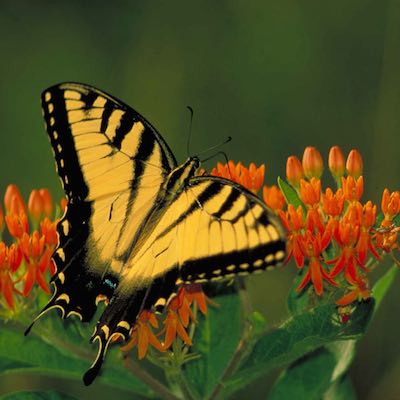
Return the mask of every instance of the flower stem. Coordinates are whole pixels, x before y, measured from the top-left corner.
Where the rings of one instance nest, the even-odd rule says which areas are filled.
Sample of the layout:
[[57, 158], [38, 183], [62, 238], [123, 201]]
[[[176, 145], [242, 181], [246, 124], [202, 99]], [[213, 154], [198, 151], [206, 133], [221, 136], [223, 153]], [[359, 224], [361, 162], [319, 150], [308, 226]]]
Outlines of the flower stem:
[[251, 331], [252, 327], [247, 318], [253, 311], [253, 308], [245, 286], [244, 280], [237, 277], [236, 282], [238, 292], [242, 305], [244, 316], [244, 328], [240, 340], [230, 361], [223, 373], [218, 383], [209, 397], [208, 400], [216, 400], [225, 386], [225, 381], [229, 379], [236, 370], [244, 356], [247, 353], [250, 341]]
[[161, 399], [166, 400], [180, 400], [180, 398], [176, 396], [168, 390], [168, 388], [162, 384], [139, 366], [138, 363], [134, 362], [131, 358], [127, 357], [124, 362], [125, 367], [134, 375], [139, 378], [156, 393], [160, 396]]

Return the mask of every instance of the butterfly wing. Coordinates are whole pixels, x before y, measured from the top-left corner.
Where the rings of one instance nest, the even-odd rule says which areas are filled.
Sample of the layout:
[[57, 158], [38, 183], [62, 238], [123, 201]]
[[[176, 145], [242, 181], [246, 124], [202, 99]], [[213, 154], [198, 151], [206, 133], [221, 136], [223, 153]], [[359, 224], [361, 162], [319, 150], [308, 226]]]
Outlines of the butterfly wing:
[[55, 289], [53, 297], [38, 318], [45, 312], [54, 307], [61, 309], [63, 318], [75, 313], [85, 321], [90, 319], [96, 310], [96, 300], [110, 298], [117, 284], [120, 271], [136, 242], [141, 235], [144, 224], [151, 214], [161, 186], [169, 172], [177, 165], [172, 153], [165, 142], [152, 126], [138, 113], [112, 96], [87, 85], [71, 83], [64, 83], [45, 90], [42, 95], [44, 117], [56, 161], [56, 167], [68, 200], [67, 209], [58, 226], [59, 243], [53, 256], [58, 272], [53, 278]]
[[104, 312], [97, 326], [93, 339], [99, 342], [99, 353], [95, 363], [85, 376], [84, 380], [88, 384], [92, 381], [98, 372], [107, 347], [113, 337], [120, 336], [127, 340], [130, 327], [134, 324], [137, 316], [142, 309], [150, 309], [155, 305], [165, 305], [179, 283], [203, 282], [222, 279], [264, 270], [282, 263], [285, 257], [285, 236], [277, 217], [253, 194], [241, 186], [225, 179], [213, 177], [197, 177], [191, 179], [188, 185], [168, 206], [166, 211], [153, 231], [139, 251], [130, 259], [122, 273], [119, 285], [115, 292], [111, 303]]

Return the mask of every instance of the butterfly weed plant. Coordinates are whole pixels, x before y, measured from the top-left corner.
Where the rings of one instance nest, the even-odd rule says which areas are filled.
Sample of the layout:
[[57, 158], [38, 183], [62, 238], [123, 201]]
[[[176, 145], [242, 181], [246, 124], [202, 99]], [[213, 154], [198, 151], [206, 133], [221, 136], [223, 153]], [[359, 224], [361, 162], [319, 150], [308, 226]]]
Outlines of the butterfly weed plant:
[[[362, 158], [357, 150], [352, 150], [346, 160], [340, 148], [336, 146], [329, 151], [328, 165], [336, 187], [325, 187], [322, 181], [323, 161], [318, 149], [306, 147], [301, 161], [295, 156], [288, 157], [286, 168], [286, 180], [279, 178], [276, 186], [264, 186], [264, 165], [257, 167], [252, 162], [248, 168], [239, 163], [218, 164], [209, 174], [235, 181], [261, 197], [267, 205], [279, 218], [286, 231], [287, 239], [287, 263], [293, 259], [297, 271], [292, 290], [288, 295], [288, 319], [276, 327], [267, 327], [263, 317], [249, 300], [243, 276], [205, 286], [198, 284], [182, 284], [163, 310], [147, 309], [141, 311], [136, 321], [130, 328], [130, 338], [123, 343], [116, 337], [106, 363], [99, 380], [102, 384], [125, 389], [135, 398], [190, 399], [225, 399], [246, 391], [256, 379], [262, 378], [275, 369], [284, 369], [268, 394], [269, 399], [318, 399], [329, 395], [335, 398], [355, 398], [347, 372], [357, 350], [357, 342], [365, 333], [371, 319], [393, 281], [399, 264], [397, 260], [400, 204], [400, 192], [384, 189], [380, 206], [362, 200], [364, 187]], [[4, 196], [4, 208], [0, 209], [0, 369], [2, 379], [23, 373], [80, 380], [95, 354], [87, 343], [90, 328], [75, 318], [62, 319], [50, 312], [26, 339], [22, 333], [47, 302], [51, 293], [49, 278], [56, 272], [52, 257], [58, 241], [56, 226], [66, 206], [65, 199], [56, 205], [47, 189], [33, 190], [26, 204], [16, 185], [9, 185]], [[379, 279], [371, 287], [369, 274], [381, 266], [385, 257], [393, 260], [393, 267], [382, 271]], [[18, 392], [0, 398], [28, 398], [28, 393]], [[55, 399], [68, 398], [62, 393], [51, 392]], [[312, 380], [308, 373], [311, 367], [313, 372]]]

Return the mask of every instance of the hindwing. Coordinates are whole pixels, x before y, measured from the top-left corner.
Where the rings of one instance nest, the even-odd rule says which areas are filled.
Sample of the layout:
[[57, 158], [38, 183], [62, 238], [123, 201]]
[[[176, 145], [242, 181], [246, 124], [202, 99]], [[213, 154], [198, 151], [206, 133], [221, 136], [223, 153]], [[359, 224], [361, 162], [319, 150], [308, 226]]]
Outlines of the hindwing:
[[99, 341], [99, 356], [84, 378], [89, 382], [96, 376], [109, 343], [115, 335], [128, 339], [129, 329], [135, 322], [137, 316], [142, 309], [150, 309], [157, 304], [166, 304], [177, 285], [185, 283], [213, 281], [259, 272], [282, 264], [285, 257], [285, 235], [278, 220], [258, 198], [243, 187], [225, 179], [214, 177], [197, 177], [191, 179], [185, 189], [167, 206], [165, 212], [144, 244], [127, 262], [121, 274], [119, 285], [114, 293], [112, 303], [104, 310], [92, 340]]

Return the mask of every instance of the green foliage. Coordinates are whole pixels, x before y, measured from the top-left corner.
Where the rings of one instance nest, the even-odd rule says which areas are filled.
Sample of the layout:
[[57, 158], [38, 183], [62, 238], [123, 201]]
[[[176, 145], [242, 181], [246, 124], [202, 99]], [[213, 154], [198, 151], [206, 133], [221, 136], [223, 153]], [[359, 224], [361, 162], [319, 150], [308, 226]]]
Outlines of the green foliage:
[[293, 205], [296, 210], [300, 205], [302, 208], [305, 215], [306, 213], [306, 209], [298, 194], [294, 188], [288, 183], [284, 180], [279, 177], [278, 178], [278, 185], [284, 196], [287, 203]]
[[51, 391], [44, 392], [16, 392], [12, 393], [2, 396], [0, 396], [0, 400], [76, 400], [76, 398], [59, 392]]
[[241, 314], [239, 298], [236, 294], [222, 296], [217, 298], [218, 308], [214, 307], [210, 307], [208, 316], [201, 321], [193, 340], [193, 351], [201, 356], [197, 359], [188, 363], [185, 368], [185, 375], [192, 388], [203, 398], [209, 395], [221, 376], [233, 353], [239, 342], [241, 330]]
[[226, 385], [226, 393], [231, 393], [247, 385], [252, 381], [274, 369], [291, 363], [323, 346], [339, 340], [345, 340], [359, 338], [365, 331], [373, 310], [373, 301], [359, 305], [353, 313], [349, 322], [343, 325], [339, 320], [335, 304], [329, 304], [318, 306], [297, 315], [289, 319], [279, 328], [269, 331], [257, 341], [248, 357], [244, 361]]
[[[295, 296], [291, 294], [287, 300], [291, 316], [277, 328], [267, 329], [265, 319], [257, 311], [244, 316], [243, 298], [235, 292], [214, 297], [219, 306], [210, 306], [207, 317], [200, 316], [195, 329], [191, 353], [197, 355], [178, 367], [178, 376], [171, 380], [155, 379], [150, 376], [155, 372], [147, 363], [142, 363], [137, 369], [129, 371], [125, 366], [117, 349], [111, 350], [99, 383], [114, 388], [123, 388], [134, 396], [145, 398], [162, 398], [176, 400], [181, 398], [198, 399], [230, 398], [259, 378], [278, 368], [287, 367], [281, 373], [267, 397], [272, 400], [299, 399], [335, 399], [354, 400], [354, 392], [347, 373], [356, 352], [357, 341], [366, 332], [369, 322], [391, 286], [398, 269], [394, 266], [378, 280], [373, 289], [374, 299], [355, 304], [349, 315], [348, 321], [343, 322], [334, 303], [328, 301], [316, 303], [313, 307], [304, 299], [310, 297], [305, 294]], [[22, 333], [25, 322], [0, 323], [0, 377], [18, 374], [66, 378], [79, 381], [95, 356], [95, 351], [81, 342], [88, 336], [88, 329], [76, 321], [63, 322], [53, 313], [35, 327], [29, 337], [25, 338]], [[19, 392], [4, 395], [0, 399], [73, 399], [67, 395], [56, 392]]]
[[376, 302], [375, 312], [380, 306], [382, 301], [393, 283], [399, 269], [397, 265], [393, 265], [376, 283], [373, 288], [372, 292]]
[[[34, 330], [29, 337], [24, 337], [21, 329], [10, 324], [0, 324], [0, 375], [11, 375], [16, 373], [35, 374], [81, 380], [82, 374], [90, 365], [96, 354], [81, 349], [90, 347], [85, 340], [82, 344], [82, 339], [79, 347], [74, 345], [74, 336], [71, 341], [60, 341], [57, 335], [64, 336], [62, 327], [58, 317], [54, 315], [53, 321], [60, 327], [53, 331], [35, 335]], [[133, 377], [123, 368], [122, 363], [118, 362], [107, 366], [101, 379], [106, 384], [115, 387], [124, 388], [135, 393], [147, 396], [151, 395], [151, 390], [137, 378]]]

